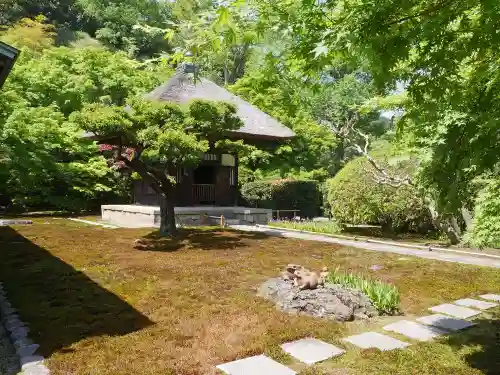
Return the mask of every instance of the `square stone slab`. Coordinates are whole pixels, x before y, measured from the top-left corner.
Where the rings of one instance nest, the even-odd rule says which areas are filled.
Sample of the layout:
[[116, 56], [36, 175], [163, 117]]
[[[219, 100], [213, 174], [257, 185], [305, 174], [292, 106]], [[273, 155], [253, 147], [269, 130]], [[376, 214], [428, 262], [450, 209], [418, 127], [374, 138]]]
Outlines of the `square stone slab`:
[[396, 349], [401, 349], [406, 347], [410, 345], [410, 344], [393, 338], [379, 333], [373, 332], [367, 332], [362, 334], [348, 337], [342, 340], [350, 343], [363, 349], [376, 348], [383, 351], [391, 350]]
[[435, 314], [415, 319], [419, 322], [424, 324], [433, 326], [451, 331], [456, 331], [464, 329], [473, 326], [474, 324], [468, 321], [440, 314]]
[[296, 372], [273, 360], [263, 355], [259, 355], [215, 366], [228, 375], [257, 375], [255, 374], [264, 375], [296, 375]]
[[470, 307], [476, 308], [480, 310], [484, 310], [498, 306], [498, 304], [490, 302], [487, 302], [469, 298], [465, 298], [467, 299], [461, 299], [454, 302], [454, 304], [461, 306]]
[[436, 313], [441, 313], [464, 319], [480, 314], [482, 312], [468, 308], [451, 304], [443, 304], [437, 306], [431, 307], [429, 310]]
[[282, 345], [282, 349], [287, 353], [302, 362], [308, 364], [313, 364], [342, 354], [346, 351], [330, 344], [313, 338], [308, 338], [286, 343]]
[[410, 338], [421, 341], [428, 341], [436, 337], [446, 333], [446, 332], [435, 327], [427, 326], [411, 321], [403, 320], [383, 327], [384, 330], [396, 332], [400, 334], [404, 335]]
[[480, 295], [480, 297], [484, 299], [489, 300], [500, 302], [500, 295], [496, 294], [487, 294], [483, 295]]

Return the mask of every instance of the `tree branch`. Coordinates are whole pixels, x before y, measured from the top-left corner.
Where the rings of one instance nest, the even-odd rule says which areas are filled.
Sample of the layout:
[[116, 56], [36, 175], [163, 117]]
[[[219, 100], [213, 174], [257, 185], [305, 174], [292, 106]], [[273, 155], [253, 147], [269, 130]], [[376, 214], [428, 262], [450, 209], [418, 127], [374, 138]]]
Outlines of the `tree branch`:
[[[359, 154], [365, 157], [373, 168], [373, 175], [376, 183], [389, 185], [396, 188], [405, 185], [414, 185], [409, 175], [404, 177], [392, 175], [373, 158], [369, 153], [370, 139], [368, 135], [357, 129], [355, 127], [359, 120], [359, 113], [355, 113], [347, 118], [344, 124], [340, 128], [336, 129], [332, 128], [332, 131], [338, 136], [348, 141], [356, 150]], [[364, 140], [364, 144], [363, 146], [358, 143], [353, 134], [356, 134]]]
[[422, 11], [415, 14], [409, 15], [398, 19], [385, 24], [382, 26], [391, 26], [395, 24], [399, 24], [407, 21], [412, 19], [427, 15], [429, 15], [435, 12], [443, 9], [453, 2], [453, 0], [447, 0], [430, 8]]

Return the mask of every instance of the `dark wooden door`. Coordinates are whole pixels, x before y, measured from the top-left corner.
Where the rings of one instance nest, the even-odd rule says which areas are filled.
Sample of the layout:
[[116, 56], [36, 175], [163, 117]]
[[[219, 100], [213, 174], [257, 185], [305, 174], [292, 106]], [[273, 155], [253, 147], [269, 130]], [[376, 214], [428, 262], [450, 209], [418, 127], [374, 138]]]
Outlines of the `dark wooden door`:
[[233, 190], [230, 184], [230, 167], [220, 166], [217, 173], [215, 192], [216, 192], [216, 204], [223, 206], [228, 206], [232, 205], [234, 201]]

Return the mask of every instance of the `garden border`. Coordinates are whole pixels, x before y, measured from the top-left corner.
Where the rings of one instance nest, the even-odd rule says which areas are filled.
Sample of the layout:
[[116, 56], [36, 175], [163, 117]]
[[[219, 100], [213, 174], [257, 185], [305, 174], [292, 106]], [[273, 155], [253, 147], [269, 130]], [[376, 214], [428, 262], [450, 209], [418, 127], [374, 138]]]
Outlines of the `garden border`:
[[29, 328], [21, 321], [16, 309], [13, 308], [7, 297], [7, 294], [1, 281], [0, 284], [0, 317], [1, 323], [9, 334], [9, 337], [16, 351], [16, 355], [18, 356], [20, 368], [24, 375], [50, 375], [50, 370], [44, 365], [44, 357], [35, 354], [39, 347], [40, 346], [28, 338]]

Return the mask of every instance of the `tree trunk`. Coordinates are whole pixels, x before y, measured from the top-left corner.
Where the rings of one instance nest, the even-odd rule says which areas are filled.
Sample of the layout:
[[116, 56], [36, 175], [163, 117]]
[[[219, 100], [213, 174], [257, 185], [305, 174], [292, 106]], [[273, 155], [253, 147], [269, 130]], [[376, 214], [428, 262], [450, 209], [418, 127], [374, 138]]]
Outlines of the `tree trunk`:
[[175, 212], [175, 208], [173, 203], [173, 199], [167, 199], [166, 205], [166, 209], [167, 225], [170, 235], [175, 235], [177, 231], [176, 224]]
[[428, 202], [428, 207], [431, 217], [433, 223], [436, 228], [443, 231], [447, 236], [451, 244], [458, 244], [460, 241], [460, 236], [450, 223], [441, 219], [436, 209], [434, 203], [430, 199], [426, 198], [427, 204]]
[[471, 229], [473, 221], [473, 218], [471, 213], [467, 208], [463, 207], [461, 210], [462, 217], [465, 223], [466, 229], [466, 231], [469, 231]]
[[160, 202], [160, 233], [163, 235], [176, 235], [176, 229], [175, 214], [174, 207], [171, 194], [163, 193], [162, 192]]
[[335, 173], [337, 173], [342, 167], [342, 163], [344, 159], [345, 155], [345, 148], [344, 141], [342, 140], [341, 139], [335, 151], [334, 162]]
[[451, 217], [450, 222], [453, 228], [458, 235], [461, 236], [461, 229], [457, 220], [455, 217]]

